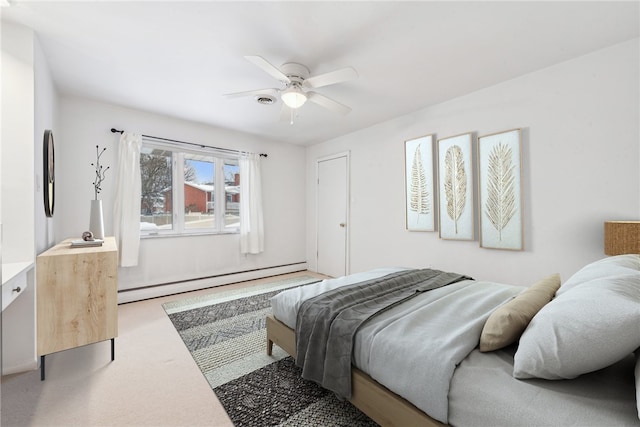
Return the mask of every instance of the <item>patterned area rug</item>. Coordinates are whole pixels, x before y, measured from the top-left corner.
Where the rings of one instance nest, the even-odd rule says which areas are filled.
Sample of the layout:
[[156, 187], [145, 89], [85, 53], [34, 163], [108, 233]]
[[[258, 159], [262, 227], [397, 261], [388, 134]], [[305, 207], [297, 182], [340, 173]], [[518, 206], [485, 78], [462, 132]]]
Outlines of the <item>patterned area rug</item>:
[[300, 276], [253, 286], [245, 289], [220, 292], [211, 295], [164, 303], [164, 308], [194, 359], [233, 422], [237, 426], [378, 426], [349, 402], [338, 400], [333, 393], [327, 391], [316, 384], [302, 379], [293, 359], [276, 345], [271, 356], [266, 355], [266, 315], [271, 313], [270, 298], [285, 289], [317, 282], [317, 278], [310, 276]]

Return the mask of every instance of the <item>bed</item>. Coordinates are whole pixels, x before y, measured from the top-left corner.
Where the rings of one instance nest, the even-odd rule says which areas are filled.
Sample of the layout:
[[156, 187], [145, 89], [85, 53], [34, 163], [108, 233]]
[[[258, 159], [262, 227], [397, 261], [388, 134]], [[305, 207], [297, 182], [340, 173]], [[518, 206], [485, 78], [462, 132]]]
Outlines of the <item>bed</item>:
[[[559, 275], [551, 275], [526, 288], [517, 286], [463, 278], [449, 285], [428, 291], [390, 308], [363, 323], [353, 338], [351, 360], [349, 400], [380, 425], [413, 426], [469, 425], [480, 426], [521, 425], [640, 426], [640, 363], [634, 355], [640, 347], [640, 255], [623, 255], [603, 259], [587, 265], [561, 285]], [[381, 268], [284, 291], [271, 299], [273, 315], [267, 317], [267, 353], [275, 343], [295, 358], [300, 349], [295, 336], [299, 310], [313, 299], [337, 289], [371, 283], [395, 274], [404, 275], [408, 268]]]

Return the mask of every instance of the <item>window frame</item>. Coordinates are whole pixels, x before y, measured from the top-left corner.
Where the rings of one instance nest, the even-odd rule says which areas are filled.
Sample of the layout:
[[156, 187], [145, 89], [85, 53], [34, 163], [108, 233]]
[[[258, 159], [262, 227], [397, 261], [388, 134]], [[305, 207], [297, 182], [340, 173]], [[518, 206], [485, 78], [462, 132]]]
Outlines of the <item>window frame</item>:
[[[226, 205], [226, 185], [224, 171], [226, 163], [239, 166], [240, 154], [229, 153], [209, 147], [197, 148], [185, 147], [175, 144], [162, 142], [142, 137], [142, 149], [158, 149], [171, 152], [172, 172], [171, 194], [172, 200], [172, 229], [140, 230], [140, 238], [177, 237], [228, 234], [240, 234], [240, 226], [230, 227], [225, 227]], [[214, 171], [214, 227], [198, 228], [187, 228], [185, 220], [185, 193], [184, 188], [186, 184], [184, 176], [185, 155], [191, 155], [205, 156], [213, 163]], [[217, 185], [220, 181], [224, 185]]]

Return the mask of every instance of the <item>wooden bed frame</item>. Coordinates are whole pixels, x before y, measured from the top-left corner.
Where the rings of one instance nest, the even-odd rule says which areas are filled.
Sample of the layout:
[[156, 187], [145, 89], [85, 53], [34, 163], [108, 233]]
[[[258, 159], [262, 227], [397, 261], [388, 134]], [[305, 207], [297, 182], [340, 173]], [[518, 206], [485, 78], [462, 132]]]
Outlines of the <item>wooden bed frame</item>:
[[[405, 399], [397, 395], [381, 385], [363, 372], [353, 366], [352, 371], [352, 398], [348, 400], [373, 420], [382, 426], [397, 426], [401, 427], [410, 426], [441, 427], [445, 425], [427, 415]], [[296, 353], [295, 336], [295, 331], [276, 319], [272, 315], [268, 315], [266, 320], [267, 332], [267, 354], [271, 356], [274, 343], [294, 357]]]

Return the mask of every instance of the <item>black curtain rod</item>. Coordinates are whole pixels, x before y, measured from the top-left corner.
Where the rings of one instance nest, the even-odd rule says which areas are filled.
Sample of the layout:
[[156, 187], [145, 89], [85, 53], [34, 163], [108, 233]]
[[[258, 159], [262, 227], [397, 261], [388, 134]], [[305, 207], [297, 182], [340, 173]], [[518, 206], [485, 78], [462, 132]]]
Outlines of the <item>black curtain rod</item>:
[[[202, 148], [210, 148], [218, 150], [232, 152], [236, 153], [240, 153], [240, 150], [236, 150], [216, 147], [209, 146], [188, 142], [181, 141], [172, 139], [157, 137], [143, 134], [142, 137], [150, 138], [163, 141], [167, 141], [177, 143], [191, 145], [196, 146]], [[125, 131], [116, 129], [111, 127], [111, 133], [119, 133], [121, 134]], [[266, 158], [268, 155], [261, 152], [259, 155]]]

